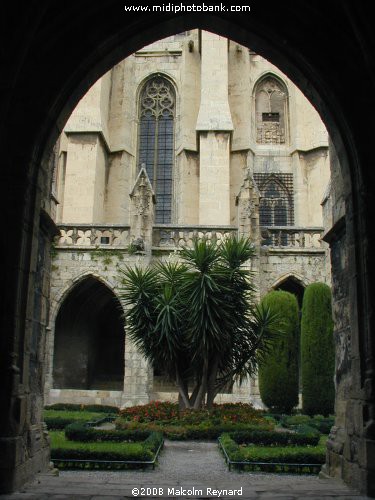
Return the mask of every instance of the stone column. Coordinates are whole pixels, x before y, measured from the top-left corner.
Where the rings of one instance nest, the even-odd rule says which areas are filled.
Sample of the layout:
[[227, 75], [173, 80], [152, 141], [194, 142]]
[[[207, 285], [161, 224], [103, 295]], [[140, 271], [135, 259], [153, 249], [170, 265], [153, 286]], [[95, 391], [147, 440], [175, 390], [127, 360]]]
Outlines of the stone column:
[[126, 336], [125, 345], [125, 362], [124, 385], [121, 406], [123, 407], [127, 407], [135, 405], [145, 404], [149, 402], [150, 374], [149, 365], [146, 359], [144, 358], [130, 339]]
[[233, 128], [228, 99], [228, 40], [220, 36], [203, 31], [202, 36], [201, 59], [201, 100], [196, 129], [199, 135], [200, 159], [199, 184], [199, 225], [230, 225], [230, 139]]

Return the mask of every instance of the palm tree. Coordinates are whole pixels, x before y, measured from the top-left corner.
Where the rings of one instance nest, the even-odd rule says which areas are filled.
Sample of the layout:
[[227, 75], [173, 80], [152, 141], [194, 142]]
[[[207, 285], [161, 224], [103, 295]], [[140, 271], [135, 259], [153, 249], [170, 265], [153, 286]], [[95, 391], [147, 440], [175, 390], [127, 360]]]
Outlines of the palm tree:
[[178, 386], [181, 407], [198, 409], [205, 405], [210, 409], [218, 392], [236, 379], [253, 375], [257, 367], [257, 360], [268, 351], [270, 342], [275, 334], [275, 319], [267, 309], [255, 306], [251, 273], [242, 267], [254, 256], [253, 246], [248, 239], [227, 238], [219, 247], [204, 239], [193, 241], [193, 247], [180, 250], [180, 263], [159, 263], [153, 268], [127, 268], [122, 271], [122, 284], [120, 295], [126, 309], [127, 333], [143, 354], [154, 366], [162, 368]]

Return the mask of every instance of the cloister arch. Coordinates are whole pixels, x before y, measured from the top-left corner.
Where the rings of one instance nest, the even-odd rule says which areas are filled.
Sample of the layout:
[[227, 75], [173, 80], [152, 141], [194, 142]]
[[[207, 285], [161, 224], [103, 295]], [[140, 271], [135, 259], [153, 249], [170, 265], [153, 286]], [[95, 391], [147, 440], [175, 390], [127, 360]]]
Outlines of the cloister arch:
[[54, 339], [53, 387], [60, 389], [92, 389], [121, 390], [123, 386], [124, 370], [124, 356], [125, 336], [123, 316], [123, 311], [120, 303], [112, 291], [99, 280], [89, 275], [72, 286], [61, 303], [56, 317]]
[[[275, 5], [270, 16], [268, 4], [256, 5], [250, 15], [223, 14], [123, 13], [123, 3], [114, 0], [96, 6], [84, 1], [71, 6], [45, 0], [20, 10], [17, 4], [6, 12], [4, 52], [7, 65], [2, 93], [1, 136], [3, 157], [1, 211], [4, 223], [2, 231], [6, 262], [1, 271], [4, 294], [1, 319], [2, 336], [0, 345], [2, 374], [1, 397], [5, 408], [0, 417], [0, 445], [10, 459], [0, 465], [0, 482], [2, 491], [13, 491], [39, 470], [47, 469], [49, 447], [44, 443], [32, 447], [42, 429], [41, 419], [43, 367], [41, 351], [43, 345], [48, 305], [48, 243], [55, 230], [46, 211], [50, 152], [69, 115], [79, 100], [96, 79], [121, 59], [148, 43], [171, 34], [198, 27], [218, 33], [251, 48], [273, 62], [298, 86], [319, 112], [332, 138], [334, 205], [333, 229], [325, 236], [331, 247], [336, 313], [341, 315], [342, 321], [336, 330], [337, 348], [337, 419], [327, 458], [327, 472], [370, 494], [375, 494], [374, 453], [375, 432], [373, 334], [373, 304], [370, 293], [373, 289], [374, 263], [369, 255], [375, 232], [370, 215], [370, 199], [375, 190], [372, 139], [374, 130], [370, 114], [363, 113], [363, 107], [347, 97], [360, 78], [369, 89], [374, 89], [375, 75], [371, 63], [374, 45], [369, 8], [359, 2], [333, 2], [322, 10], [314, 1]], [[44, 306], [36, 316], [33, 307], [37, 281], [43, 281], [42, 299]], [[337, 56], [345, 53], [345, 63]], [[18, 456], [15, 450], [26, 450]]]
[[302, 277], [298, 277], [294, 274], [288, 274], [280, 278], [279, 278], [272, 288], [274, 290], [280, 290], [287, 291], [296, 295], [300, 310], [302, 307], [302, 301], [305, 287], [307, 286], [304, 279]]

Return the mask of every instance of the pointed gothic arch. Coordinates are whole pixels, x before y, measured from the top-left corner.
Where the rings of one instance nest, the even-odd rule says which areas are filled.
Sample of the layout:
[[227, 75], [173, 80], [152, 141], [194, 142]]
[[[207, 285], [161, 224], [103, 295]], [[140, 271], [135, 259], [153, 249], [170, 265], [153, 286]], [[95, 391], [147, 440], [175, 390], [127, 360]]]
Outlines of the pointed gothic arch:
[[275, 290], [281, 290], [289, 292], [295, 295], [297, 299], [300, 311], [302, 306], [303, 297], [306, 285], [302, 279], [293, 274], [289, 274], [284, 276], [278, 280], [276, 284], [272, 288]]
[[[10, 5], [5, 13], [4, 36], [18, 34], [23, 36], [9, 36], [10, 44], [4, 73], [3, 152], [4, 178], [2, 195], [3, 233], [6, 242], [3, 272], [3, 300], [1, 365], [5, 367], [1, 393], [4, 403], [1, 442], [8, 456], [0, 472], [2, 492], [16, 490], [38, 470], [48, 469], [49, 453], [43, 443], [35, 455], [34, 436], [42, 436], [40, 404], [43, 377], [33, 377], [34, 373], [43, 371], [43, 360], [37, 345], [29, 352], [30, 339], [44, 339], [45, 319], [34, 315], [32, 304], [35, 297], [35, 256], [43, 242], [37, 239], [50, 236], [40, 221], [41, 192], [36, 188], [46, 169], [46, 158], [69, 114], [93, 82], [122, 58], [156, 39], [179, 31], [200, 27], [234, 39], [276, 63], [311, 101], [320, 113], [328, 129], [337, 153], [337, 163], [334, 167], [342, 207], [326, 240], [330, 242], [333, 258], [334, 294], [340, 297], [337, 312], [342, 320], [337, 333], [338, 365], [337, 374], [339, 415], [336, 420], [336, 431], [328, 452], [326, 473], [339, 477], [368, 494], [374, 494], [374, 367], [373, 262], [370, 251], [375, 229], [372, 223], [371, 201], [374, 190], [372, 142], [369, 133], [372, 129], [371, 116], [348, 97], [359, 74], [371, 89], [374, 81], [373, 67], [368, 63], [374, 56], [372, 39], [370, 7], [366, 3], [348, 2], [327, 4], [323, 15], [313, 2], [304, 1], [297, 5], [274, 4], [272, 17], [267, 4], [250, 16], [227, 13], [160, 13], [128, 12], [124, 19], [115, 3], [96, 6], [88, 11], [87, 6], [43, 2], [38, 10]], [[34, 66], [42, 58], [50, 63]], [[56, 31], [56, 19], [64, 20]], [[20, 442], [26, 444], [19, 455]], [[339, 54], [346, 54], [345, 65]], [[340, 313], [350, 307], [351, 314]], [[82, 22], [86, 33], [82, 39]], [[350, 457], [341, 450], [350, 450]], [[317, 26], [322, 28], [316, 38]], [[358, 425], [353, 426], [354, 416]]]
[[120, 303], [114, 294], [104, 283], [92, 276], [88, 275], [73, 285], [62, 301], [56, 317], [55, 326], [53, 371], [53, 387], [60, 389], [94, 389], [121, 390], [123, 386], [124, 368], [124, 347], [125, 343], [123, 313]]
[[174, 124], [176, 109], [176, 94], [174, 86], [164, 74], [159, 73], [149, 77], [142, 85], [139, 95], [139, 107], [138, 150], [137, 162], [139, 167], [144, 167], [147, 173], [156, 196], [155, 215], [155, 223], [170, 223], [172, 218], [173, 172], [175, 151], [174, 138]]
[[256, 142], [260, 144], [283, 144], [288, 143], [289, 118], [288, 105], [288, 91], [284, 82], [278, 77], [270, 72], [260, 78], [256, 83], [254, 87], [255, 117]]

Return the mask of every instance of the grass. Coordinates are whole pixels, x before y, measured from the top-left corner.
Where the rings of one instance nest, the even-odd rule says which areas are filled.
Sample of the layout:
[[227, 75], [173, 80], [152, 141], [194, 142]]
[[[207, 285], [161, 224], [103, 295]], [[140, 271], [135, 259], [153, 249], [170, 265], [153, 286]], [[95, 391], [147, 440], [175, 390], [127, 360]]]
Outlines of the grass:
[[72, 420], [93, 421], [97, 420], [108, 415], [96, 412], [82, 411], [52, 410], [46, 409], [48, 410], [44, 410], [43, 415], [44, 418], [60, 418]]
[[306, 458], [306, 463], [314, 462], [315, 463], [324, 463], [326, 451], [325, 444], [328, 436], [322, 436], [317, 446], [250, 446], [240, 447], [242, 460], [260, 462], [275, 462], [304, 463]]
[[111, 441], [91, 442], [70, 441], [66, 437], [64, 431], [49, 431], [51, 443], [51, 460], [55, 462], [59, 468], [116, 468], [142, 467], [149, 464], [154, 465], [155, 455], [162, 445], [162, 434], [151, 433], [147, 438], [142, 441], [132, 442], [115, 442]]
[[66, 438], [64, 431], [49, 431], [51, 443], [52, 456], [55, 449], [86, 450], [93, 452], [110, 452], [123, 454], [125, 452], [132, 454], [137, 454], [143, 452], [143, 446], [142, 442], [125, 443], [108, 441], [104, 442], [83, 442], [71, 441]]

